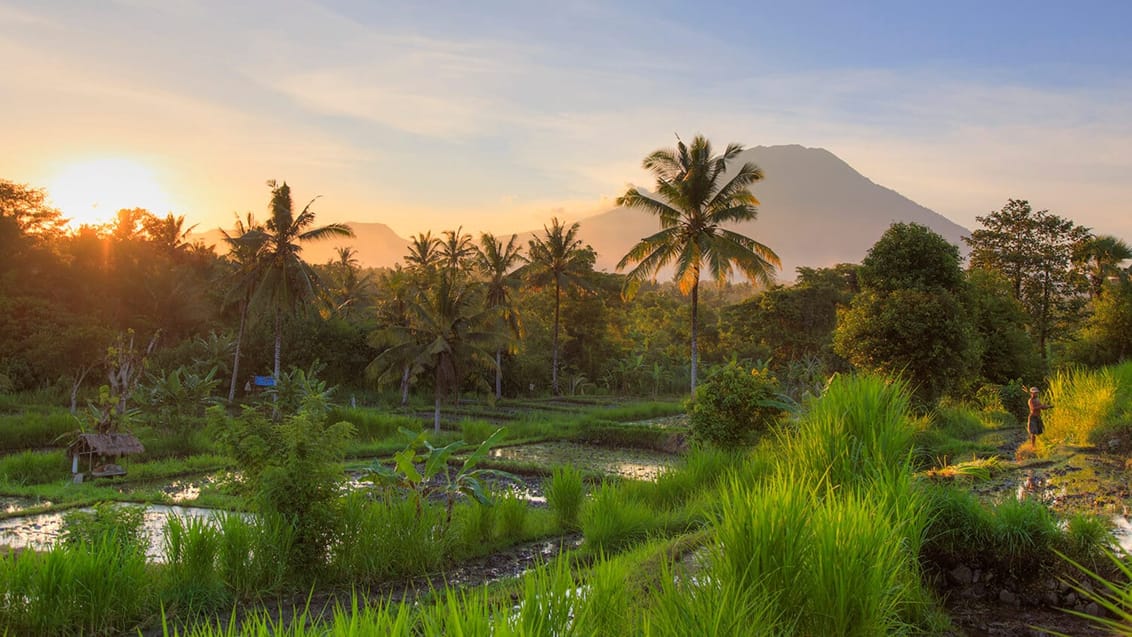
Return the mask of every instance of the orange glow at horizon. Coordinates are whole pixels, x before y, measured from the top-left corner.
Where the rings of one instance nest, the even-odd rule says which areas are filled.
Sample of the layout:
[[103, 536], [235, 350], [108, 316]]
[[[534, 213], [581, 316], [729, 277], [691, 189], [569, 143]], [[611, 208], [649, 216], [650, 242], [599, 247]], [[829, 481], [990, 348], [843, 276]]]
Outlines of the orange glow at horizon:
[[143, 208], [160, 217], [174, 210], [175, 206], [152, 169], [139, 161], [117, 157], [108, 157], [81, 161], [68, 164], [52, 178], [47, 187], [48, 194], [54, 206], [61, 210], [69, 225], [74, 228], [84, 225], [98, 225], [108, 223], [114, 219], [118, 210], [125, 208]]

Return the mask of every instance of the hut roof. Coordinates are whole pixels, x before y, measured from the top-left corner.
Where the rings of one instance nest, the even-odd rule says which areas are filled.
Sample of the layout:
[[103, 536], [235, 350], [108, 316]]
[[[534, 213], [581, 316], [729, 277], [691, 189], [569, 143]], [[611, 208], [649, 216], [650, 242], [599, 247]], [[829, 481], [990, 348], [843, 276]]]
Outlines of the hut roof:
[[74, 454], [93, 453], [110, 456], [118, 456], [135, 454], [144, 452], [144, 446], [133, 434], [119, 433], [97, 434], [93, 433], [79, 434], [78, 440], [70, 445], [69, 450]]

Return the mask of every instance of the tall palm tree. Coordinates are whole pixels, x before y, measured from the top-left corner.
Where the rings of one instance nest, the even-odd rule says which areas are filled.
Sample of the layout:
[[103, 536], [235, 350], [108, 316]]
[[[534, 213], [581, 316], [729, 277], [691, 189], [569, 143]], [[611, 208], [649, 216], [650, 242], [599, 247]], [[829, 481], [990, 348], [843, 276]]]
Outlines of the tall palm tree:
[[279, 379], [281, 370], [282, 325], [285, 312], [294, 311], [305, 301], [315, 298], [319, 281], [316, 273], [301, 257], [302, 243], [334, 237], [353, 237], [354, 233], [347, 225], [334, 223], [314, 228], [315, 214], [311, 209], [313, 199], [295, 216], [289, 187], [284, 181], [281, 185], [271, 179], [267, 184], [272, 190], [270, 209], [271, 215], [261, 233], [264, 244], [262, 248], [256, 297], [272, 310], [274, 317], [274, 378]]
[[[506, 245], [490, 233], [483, 233], [476, 254], [477, 267], [485, 280], [485, 302], [488, 307], [499, 311], [513, 337], [521, 339], [522, 325], [513, 294], [521, 281], [514, 267], [524, 261], [516, 234], [512, 234]], [[502, 343], [495, 351], [495, 365], [496, 369], [495, 390], [496, 399], [501, 398], [502, 368], [502, 352], [503, 348]]]
[[1132, 248], [1119, 238], [1109, 235], [1099, 235], [1090, 237], [1080, 243], [1075, 250], [1074, 259], [1085, 269], [1089, 284], [1090, 296], [1095, 299], [1102, 294], [1105, 281], [1111, 276], [1121, 277], [1124, 273], [1119, 266], [1121, 262], [1132, 258]]
[[411, 236], [409, 247], [409, 252], [404, 258], [406, 266], [410, 271], [419, 274], [429, 276], [435, 273], [442, 260], [440, 249], [441, 241], [431, 235], [431, 231]]
[[763, 173], [754, 163], [746, 162], [728, 178], [728, 165], [744, 150], [740, 144], [729, 144], [723, 154], [713, 156], [711, 142], [698, 134], [689, 146], [679, 139], [676, 149], [659, 149], [645, 158], [642, 165], [656, 176], [656, 198], [631, 187], [617, 201], [618, 205], [641, 209], [659, 218], [661, 231], [640, 240], [617, 264], [619, 271], [632, 264], [636, 264], [627, 274], [625, 295], [631, 298], [642, 281], [654, 279], [659, 270], [670, 265], [675, 265], [675, 278], [682, 293], [691, 297], [691, 389], [694, 397], [697, 380], [698, 346], [697, 342], [698, 296], [701, 274], [705, 265], [708, 274], [721, 285], [728, 280], [735, 266], [749, 279], [770, 286], [776, 268], [781, 266], [778, 256], [768, 247], [746, 236], [724, 228], [723, 224], [755, 220], [758, 202], [748, 187], [763, 178]]
[[324, 299], [326, 306], [324, 315], [328, 317], [334, 315], [341, 317], [352, 317], [361, 308], [368, 307], [373, 297], [373, 278], [371, 272], [363, 272], [356, 250], [352, 247], [340, 247], [335, 248], [336, 259], [329, 261], [325, 267], [329, 281]]
[[528, 264], [524, 269], [532, 284], [538, 288], [553, 283], [555, 295], [555, 304], [552, 355], [552, 388], [555, 395], [560, 394], [558, 378], [560, 315], [560, 301], [562, 289], [572, 287], [589, 287], [585, 277], [592, 272], [596, 256], [592, 248], [581, 241], [577, 236], [581, 224], [576, 222], [567, 228], [555, 216], [549, 228], [544, 225], [544, 236], [536, 236], [529, 241]]
[[483, 306], [478, 287], [454, 277], [442, 277], [408, 302], [409, 322], [405, 325], [391, 325], [371, 335], [370, 343], [383, 350], [369, 365], [370, 374], [380, 374], [382, 370], [404, 365], [407, 360], [420, 368], [432, 370], [434, 377], [434, 430], [440, 431], [440, 407], [442, 398], [458, 388], [463, 379], [467, 365], [475, 358], [488, 358], [500, 337], [496, 322], [491, 320], [491, 311]]
[[249, 212], [246, 217], [246, 222], [237, 215], [235, 228], [232, 235], [222, 229], [223, 239], [229, 249], [226, 259], [233, 269], [229, 275], [230, 284], [229, 295], [235, 297], [239, 306], [240, 320], [236, 341], [228, 399], [231, 403], [234, 399], [238, 381], [242, 342], [245, 332], [249, 307], [256, 288], [257, 278], [257, 269], [266, 237], [263, 227], [256, 222], [253, 214]]
[[449, 230], [443, 233], [445, 238], [439, 242], [439, 250], [446, 272], [453, 273], [468, 271], [476, 255], [476, 247], [470, 234], [462, 233], [462, 226], [453, 231]]
[[[393, 268], [381, 272], [377, 285], [376, 308], [378, 324], [405, 329], [409, 327], [409, 304], [418, 294], [417, 285], [412, 272], [397, 264]], [[413, 378], [423, 370], [416, 362], [417, 353], [408, 347], [402, 347], [397, 361], [388, 361], [397, 355], [392, 354], [379, 364], [368, 366], [366, 372], [372, 378], [378, 379], [388, 371], [396, 369], [400, 376], [401, 406], [408, 405], [409, 388]], [[372, 346], [380, 350], [390, 347], [390, 342], [383, 330], [379, 330], [370, 335], [369, 341]]]

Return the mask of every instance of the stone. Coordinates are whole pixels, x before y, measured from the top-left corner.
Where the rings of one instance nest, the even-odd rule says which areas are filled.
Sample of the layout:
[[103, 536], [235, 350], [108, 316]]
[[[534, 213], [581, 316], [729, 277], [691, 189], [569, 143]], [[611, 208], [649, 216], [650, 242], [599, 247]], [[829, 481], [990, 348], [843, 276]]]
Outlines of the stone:
[[953, 583], [960, 585], [965, 585], [973, 582], [973, 573], [966, 565], [960, 564], [948, 573], [949, 577]]
[[1056, 607], [1061, 603], [1060, 598], [1056, 591], [1047, 591], [1043, 594], [1042, 601], [1046, 606]]
[[1084, 612], [1090, 616], [1099, 617], [1103, 616], [1101, 607], [1095, 602], [1089, 602], [1085, 607]]
[[1077, 601], [1077, 597], [1075, 593], [1071, 591], [1064, 596], [1064, 604], [1068, 606], [1073, 606]]
[[1005, 604], [1018, 605], [1019, 601], [1017, 595], [1007, 589], [1002, 589], [999, 593], [999, 601]]

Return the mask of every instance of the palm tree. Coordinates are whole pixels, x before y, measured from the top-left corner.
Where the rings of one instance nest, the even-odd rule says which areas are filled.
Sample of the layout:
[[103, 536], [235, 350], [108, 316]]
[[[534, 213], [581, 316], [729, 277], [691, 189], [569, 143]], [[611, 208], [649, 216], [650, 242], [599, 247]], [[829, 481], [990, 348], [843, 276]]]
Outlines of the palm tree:
[[1108, 234], [1090, 237], [1078, 245], [1075, 251], [1074, 258], [1086, 271], [1089, 282], [1090, 297], [1097, 298], [1102, 294], [1105, 281], [1111, 276], [1121, 277], [1124, 273], [1118, 265], [1122, 262], [1132, 258], [1132, 248], [1119, 238]]
[[[378, 324], [407, 329], [409, 325], [409, 303], [417, 294], [417, 288], [413, 273], [396, 263], [394, 268], [381, 272], [377, 286], [376, 309]], [[402, 347], [399, 358], [395, 365], [387, 360], [380, 364], [367, 366], [367, 373], [373, 378], [378, 378], [387, 371], [396, 368], [400, 375], [401, 406], [408, 404], [410, 382], [422, 369], [416, 363], [417, 353], [408, 347]], [[385, 334], [379, 330], [370, 336], [370, 344], [380, 350], [391, 346]], [[387, 359], [397, 356], [392, 354]]]
[[560, 311], [561, 289], [571, 287], [589, 287], [584, 277], [592, 272], [596, 256], [592, 248], [576, 237], [581, 224], [575, 222], [567, 229], [555, 216], [549, 228], [544, 225], [544, 237], [536, 236], [529, 241], [528, 264], [524, 269], [532, 284], [539, 287], [554, 283], [555, 303], [552, 355], [552, 388], [555, 395], [560, 394], [558, 378]]
[[380, 374], [382, 370], [404, 365], [406, 361], [425, 369], [431, 369], [434, 375], [434, 430], [440, 432], [440, 408], [442, 397], [458, 388], [464, 377], [466, 365], [476, 357], [490, 357], [489, 350], [495, 347], [501, 334], [491, 318], [492, 311], [484, 308], [477, 287], [450, 277], [442, 277], [408, 302], [409, 322], [405, 325], [391, 325], [371, 335], [370, 344], [385, 348], [369, 365], [370, 374]]
[[[519, 286], [519, 277], [514, 267], [524, 261], [516, 234], [512, 234], [507, 244], [503, 245], [501, 240], [488, 233], [482, 233], [480, 245], [477, 249], [476, 260], [478, 269], [485, 280], [485, 302], [487, 306], [500, 312], [511, 334], [516, 338], [522, 338], [522, 325], [512, 293]], [[502, 367], [502, 344], [496, 349], [495, 356], [496, 377], [495, 382], [495, 394], [497, 399], [501, 398]]]
[[327, 263], [325, 267], [330, 280], [324, 298], [326, 302], [325, 316], [335, 315], [346, 318], [353, 316], [359, 307], [367, 306], [372, 299], [373, 280], [371, 271], [363, 273], [356, 249], [350, 247], [336, 247], [336, 259]]
[[453, 231], [444, 231], [445, 240], [440, 241], [439, 250], [443, 264], [447, 272], [452, 273], [464, 272], [468, 270], [477, 252], [471, 235], [462, 233], [462, 226]]
[[641, 209], [660, 218], [661, 231], [640, 240], [617, 264], [619, 271], [631, 264], [637, 264], [627, 274], [625, 296], [631, 298], [642, 281], [654, 279], [659, 270], [670, 265], [675, 265], [675, 278], [682, 293], [691, 296], [691, 391], [695, 395], [698, 356], [697, 337], [698, 292], [702, 269], [705, 264], [709, 275], [721, 285], [727, 281], [736, 266], [749, 280], [771, 285], [775, 268], [781, 266], [778, 256], [768, 247], [746, 236], [724, 228], [723, 224], [755, 220], [757, 216], [757, 200], [747, 187], [763, 178], [763, 173], [754, 163], [746, 162], [729, 178], [727, 165], [743, 151], [742, 145], [729, 144], [722, 155], [713, 156], [710, 141], [698, 134], [689, 147], [679, 140], [676, 149], [659, 149], [645, 158], [642, 165], [656, 176], [656, 198], [631, 187], [617, 201], [618, 205]]
[[222, 230], [224, 241], [228, 246], [229, 250], [226, 260], [234, 268], [229, 276], [230, 281], [229, 296], [235, 296], [239, 305], [240, 321], [236, 341], [228, 399], [230, 403], [234, 400], [239, 374], [242, 341], [245, 333], [247, 318], [251, 300], [256, 289], [257, 271], [265, 238], [263, 227], [256, 222], [253, 214], [248, 212], [246, 222], [237, 215], [235, 228], [232, 235]]
[[286, 182], [279, 184], [272, 179], [267, 185], [273, 190], [270, 208], [271, 216], [261, 234], [263, 243], [260, 262], [257, 269], [258, 279], [255, 296], [274, 312], [274, 378], [279, 379], [281, 370], [282, 326], [284, 312], [296, 310], [302, 302], [316, 297], [316, 289], [320, 284], [316, 273], [300, 256], [303, 242], [334, 237], [354, 237], [354, 232], [346, 225], [336, 223], [314, 228], [315, 213], [310, 209], [315, 200], [311, 200], [298, 215], [294, 214], [290, 189]]
[[430, 230], [428, 232], [412, 236], [408, 254], [404, 258], [407, 268], [412, 272], [430, 277], [439, 266], [442, 259], [440, 252], [440, 239], [432, 237]]

